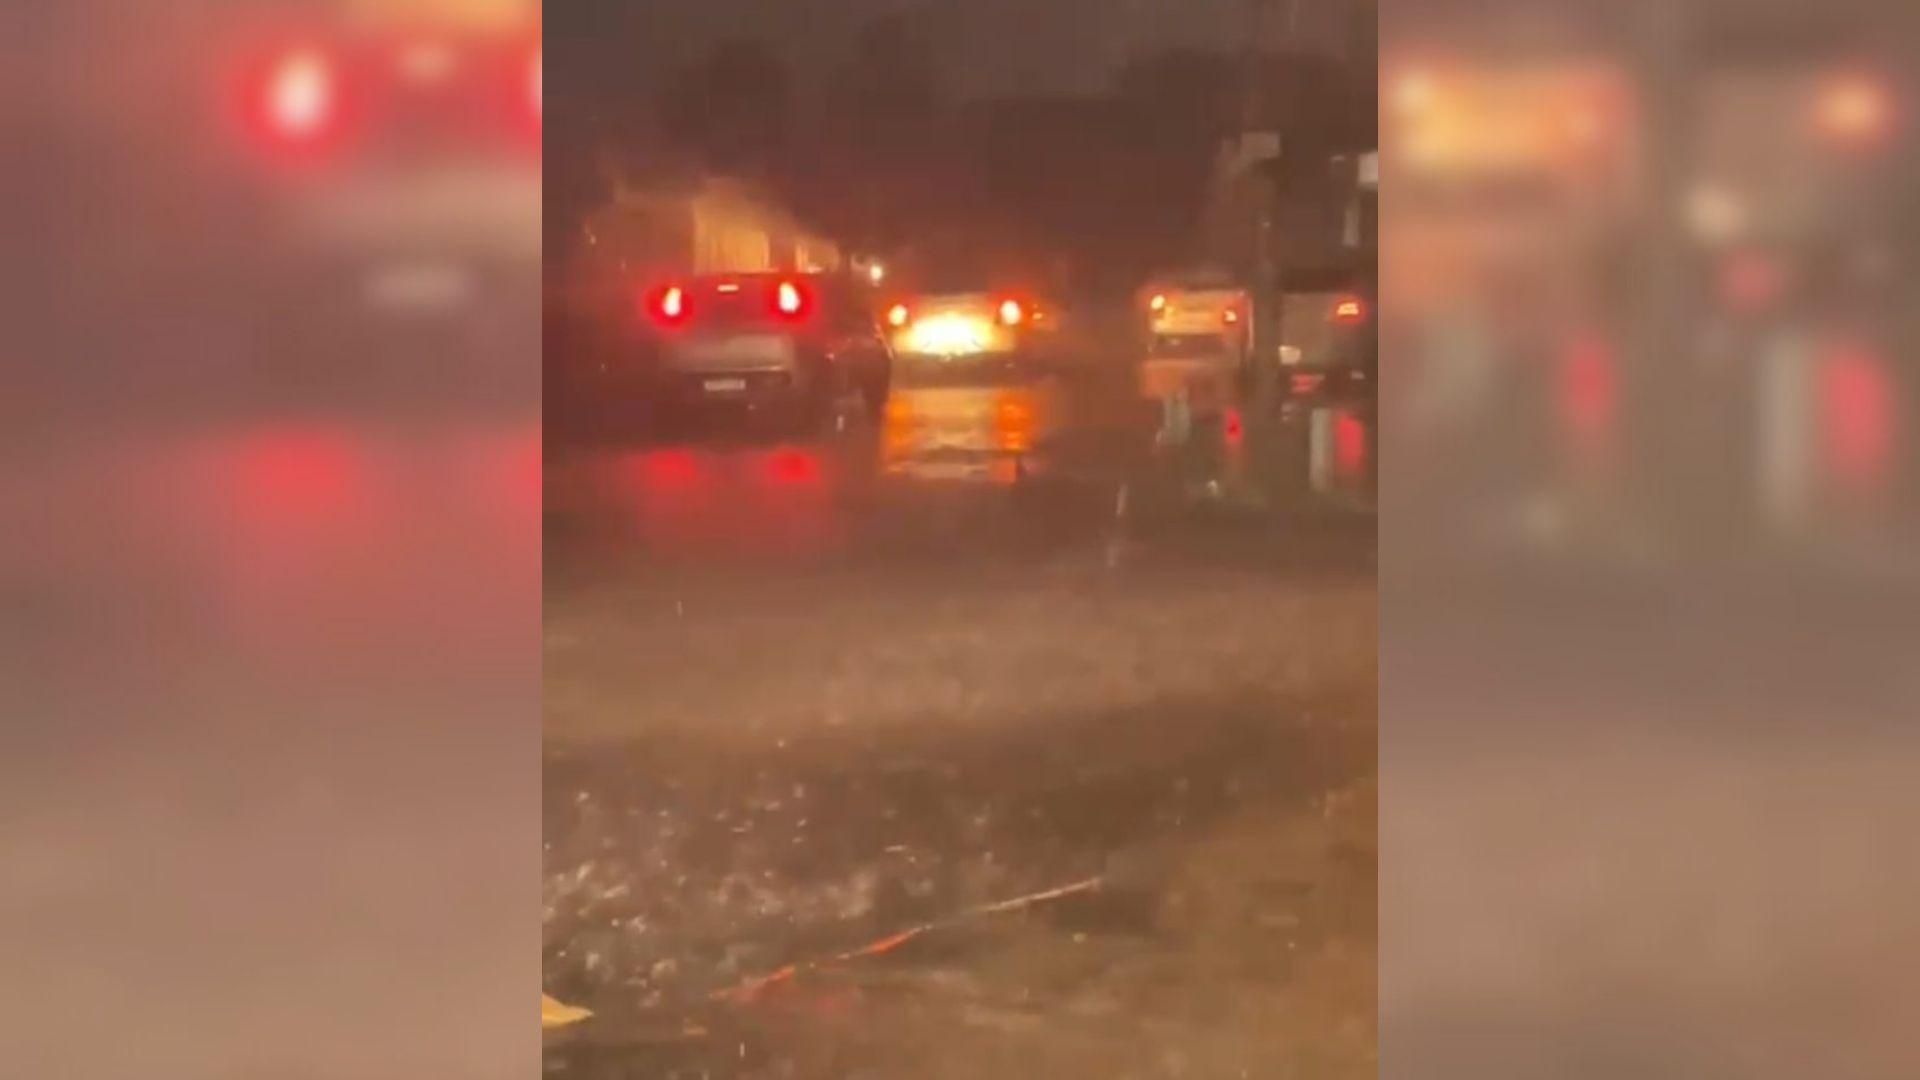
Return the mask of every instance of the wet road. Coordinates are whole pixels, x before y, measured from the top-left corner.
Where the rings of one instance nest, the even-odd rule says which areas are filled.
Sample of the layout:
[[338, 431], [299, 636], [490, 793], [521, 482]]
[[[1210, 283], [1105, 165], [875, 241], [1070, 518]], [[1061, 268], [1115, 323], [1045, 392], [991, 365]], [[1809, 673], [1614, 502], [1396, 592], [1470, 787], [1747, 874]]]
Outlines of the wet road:
[[1357, 1076], [1374, 1074], [1374, 622], [1370, 412], [1358, 404], [1298, 409], [1238, 400], [1231, 381], [1204, 366], [1152, 369], [1114, 355], [1052, 370], [902, 379], [884, 416], [851, 411], [816, 435], [794, 440], [729, 421], [568, 441], [550, 415], [545, 483], [545, 986], [597, 1015], [548, 1039], [548, 1074], [562, 1076], [977, 1076], [990, 1069], [1054, 1076]]

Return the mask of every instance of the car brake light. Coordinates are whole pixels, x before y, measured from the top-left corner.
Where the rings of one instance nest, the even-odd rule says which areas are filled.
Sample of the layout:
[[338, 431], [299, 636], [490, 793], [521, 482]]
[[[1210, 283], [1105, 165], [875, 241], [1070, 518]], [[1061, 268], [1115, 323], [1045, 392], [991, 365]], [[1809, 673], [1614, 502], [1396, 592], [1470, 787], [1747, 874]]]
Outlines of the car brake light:
[[803, 313], [805, 306], [805, 298], [799, 286], [790, 281], [783, 281], [778, 284], [776, 291], [776, 306], [781, 314], [791, 317], [798, 317]]
[[910, 318], [909, 308], [902, 304], [894, 304], [887, 313], [887, 320], [890, 325], [897, 328], [906, 326]]
[[285, 141], [296, 143], [311, 143], [323, 138], [332, 128], [339, 113], [339, 90], [337, 74], [328, 58], [317, 51], [303, 50], [286, 55], [273, 66], [264, 85], [263, 118], [272, 134]]
[[1025, 316], [1024, 308], [1015, 300], [1007, 299], [999, 307], [999, 319], [1005, 326], [1015, 326], [1021, 323]]
[[1359, 299], [1348, 297], [1341, 300], [1337, 303], [1333, 311], [1333, 322], [1344, 324], [1356, 324], [1363, 320], [1365, 313], [1364, 305]]
[[686, 295], [684, 289], [677, 285], [668, 287], [659, 293], [653, 307], [653, 312], [660, 322], [669, 324], [678, 322], [684, 319], [687, 313]]

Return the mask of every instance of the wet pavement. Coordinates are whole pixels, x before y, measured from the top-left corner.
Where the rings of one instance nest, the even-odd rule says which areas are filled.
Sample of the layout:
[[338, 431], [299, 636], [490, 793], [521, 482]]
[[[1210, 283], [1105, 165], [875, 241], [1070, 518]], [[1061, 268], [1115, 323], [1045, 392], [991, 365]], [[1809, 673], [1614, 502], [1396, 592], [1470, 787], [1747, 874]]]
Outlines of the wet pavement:
[[1243, 400], [1232, 379], [1203, 365], [1160, 371], [1110, 356], [1038, 373], [1016, 369], [902, 378], [884, 416], [852, 411], [802, 439], [725, 418], [665, 431], [641, 422], [570, 442], [550, 414], [545, 482], [545, 990], [595, 1016], [548, 1036], [548, 1076], [956, 1076], [1357, 1076], [1374, 1074], [1374, 613], [1370, 411], [1360, 402], [1312, 407]]

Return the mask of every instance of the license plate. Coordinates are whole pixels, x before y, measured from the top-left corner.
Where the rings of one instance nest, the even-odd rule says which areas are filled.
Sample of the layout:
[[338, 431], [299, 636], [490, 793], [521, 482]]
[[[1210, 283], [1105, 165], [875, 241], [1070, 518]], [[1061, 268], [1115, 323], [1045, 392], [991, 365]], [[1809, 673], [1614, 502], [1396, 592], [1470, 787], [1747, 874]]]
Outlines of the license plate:
[[729, 369], [764, 368], [780, 365], [790, 353], [786, 339], [776, 335], [740, 334], [696, 339], [679, 344], [674, 353], [677, 362], [686, 369], [723, 372]]
[[746, 390], [746, 380], [742, 378], [711, 378], [703, 381], [703, 388], [710, 393], [737, 393]]

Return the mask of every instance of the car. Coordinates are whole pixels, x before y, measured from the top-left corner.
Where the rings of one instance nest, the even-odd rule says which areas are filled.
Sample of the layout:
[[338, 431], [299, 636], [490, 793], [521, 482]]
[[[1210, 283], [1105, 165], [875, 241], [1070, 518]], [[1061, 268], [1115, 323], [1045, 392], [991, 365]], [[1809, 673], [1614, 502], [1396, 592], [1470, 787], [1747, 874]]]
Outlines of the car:
[[892, 350], [852, 280], [837, 274], [764, 271], [694, 275], [655, 284], [645, 290], [642, 304], [651, 341], [656, 389], [665, 405], [733, 404], [754, 411], [784, 411], [803, 426], [819, 419], [850, 390], [859, 393], [871, 416], [883, 416], [890, 389], [894, 359]]
[[1337, 399], [1372, 397], [1378, 373], [1377, 329], [1372, 278], [1365, 271], [1338, 269], [1312, 273], [1301, 272], [1282, 282], [1279, 336], [1278, 390], [1283, 397], [1299, 399]]
[[893, 332], [893, 345], [898, 354], [915, 359], [945, 362], [1008, 355], [1018, 350], [1021, 339], [1020, 327], [1026, 316], [1026, 309], [1017, 299], [981, 292], [925, 294], [896, 300], [888, 309], [887, 321]]
[[538, 4], [523, 0], [455, 5], [348, 3], [298, 4], [267, 0], [235, 23], [212, 109], [224, 115], [234, 188], [226, 200], [233, 233], [256, 244], [251, 304], [266, 319], [258, 342], [280, 364], [316, 350], [325, 361], [398, 359], [416, 369], [486, 354], [501, 361], [501, 374], [525, 373], [527, 356], [537, 355], [541, 269], [542, 40]]
[[1062, 312], [1031, 288], [1006, 284], [1007, 275], [988, 270], [982, 260], [950, 256], [929, 266], [911, 267], [901, 274], [903, 281], [889, 292], [882, 309], [892, 345], [903, 366], [918, 372], [971, 369], [987, 362], [1009, 363], [1042, 359], [1058, 336]]
[[1240, 365], [1247, 361], [1250, 350], [1251, 299], [1246, 289], [1223, 285], [1204, 287], [1163, 285], [1149, 288], [1144, 302], [1149, 339], [1148, 352], [1154, 358], [1214, 358]]

